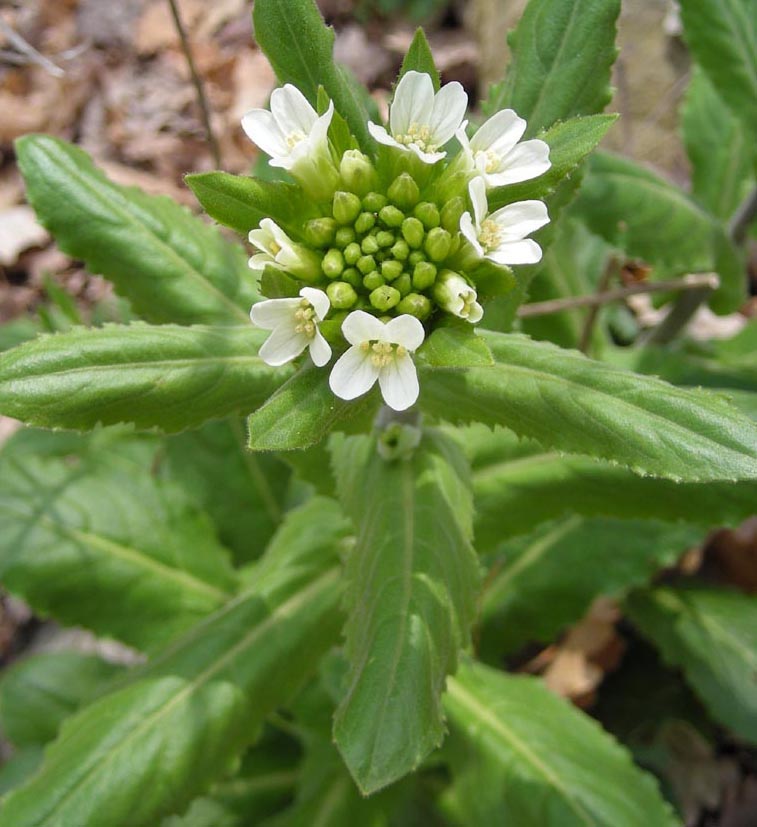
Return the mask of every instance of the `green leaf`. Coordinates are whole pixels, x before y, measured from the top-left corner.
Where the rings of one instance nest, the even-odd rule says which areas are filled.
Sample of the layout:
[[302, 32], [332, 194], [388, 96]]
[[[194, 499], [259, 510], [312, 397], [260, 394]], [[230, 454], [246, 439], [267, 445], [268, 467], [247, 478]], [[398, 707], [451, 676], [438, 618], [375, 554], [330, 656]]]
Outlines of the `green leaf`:
[[25, 179], [28, 197], [42, 224], [54, 235], [63, 252], [84, 260], [90, 272], [101, 274], [114, 283], [117, 292], [130, 300], [135, 312], [148, 321], [187, 324], [202, 322], [235, 323], [245, 322], [250, 305], [258, 298], [243, 248], [225, 241], [216, 228], [210, 227], [165, 196], [149, 196], [135, 188], [116, 185], [97, 169], [84, 151], [55, 137], [28, 134], [15, 142], [19, 166]]
[[422, 28], [418, 27], [409, 48], [403, 60], [399, 73], [398, 80], [410, 70], [428, 74], [431, 78], [435, 92], [439, 90], [440, 86], [439, 74], [436, 68], [431, 50]]
[[5, 796], [9, 791], [23, 783], [36, 772], [43, 759], [43, 749], [37, 746], [24, 748], [16, 752], [0, 766], [0, 796]]
[[292, 235], [298, 236], [302, 230], [304, 197], [298, 186], [280, 181], [269, 181], [247, 176], [240, 176], [218, 171], [190, 174], [184, 179], [206, 212], [211, 218], [245, 236], [265, 218], [271, 218]]
[[17, 747], [41, 746], [54, 738], [63, 720], [94, 695], [104, 683], [120, 671], [120, 667], [95, 656], [69, 651], [36, 654], [15, 663], [5, 672], [0, 683], [0, 724], [4, 735]]
[[211, 524], [182, 489], [172, 483], [154, 478], [153, 465], [159, 445], [153, 439], [117, 439], [106, 433], [78, 443], [78, 457], [69, 452], [44, 456], [45, 444], [56, 435], [36, 434], [42, 457], [23, 450], [15, 456], [12, 439], [0, 454], [0, 572], [7, 589], [20, 595], [41, 614], [50, 614], [69, 625], [84, 625], [99, 634], [112, 636], [141, 649], [167, 641], [225, 602], [236, 585], [225, 549], [219, 544]]
[[558, 122], [537, 137], [549, 144], [550, 149], [549, 156], [551, 167], [546, 173], [530, 181], [494, 188], [487, 193], [490, 210], [494, 210], [506, 204], [529, 199], [542, 199], [554, 191], [559, 182], [571, 174], [597, 146], [618, 117], [614, 114], [599, 114], [572, 118], [564, 122]]
[[58, 739], [47, 749], [43, 766], [31, 780], [8, 797], [0, 814], [0, 827], [111, 827], [123, 823], [135, 827], [153, 827], [161, 816], [180, 812], [214, 780], [225, 774], [242, 749], [253, 740], [262, 721], [275, 707], [287, 702], [309, 676], [323, 653], [336, 642], [341, 616], [337, 551], [347, 525], [333, 502], [318, 499], [289, 517], [288, 534], [301, 540], [281, 546], [276, 540], [262, 562], [255, 585], [192, 629], [147, 665], [132, 671], [125, 686], [114, 690], [67, 720]]
[[656, 266], [655, 276], [659, 278], [694, 272], [717, 271], [721, 279], [721, 286], [713, 295], [717, 312], [733, 312], [744, 299], [746, 280], [744, 267], [725, 233], [723, 225], [679, 189], [631, 160], [604, 153], [596, 153], [589, 162], [589, 170], [574, 206], [574, 213], [584, 218], [592, 232], [599, 234], [611, 244], [624, 250], [631, 256], [641, 258]]
[[452, 368], [489, 366], [495, 364], [490, 350], [483, 338], [478, 335], [472, 326], [465, 322], [461, 325], [439, 327], [426, 339], [418, 353], [418, 363], [436, 367], [445, 367]]
[[546, 689], [540, 680], [530, 677], [508, 675], [474, 663], [465, 663], [455, 678], [450, 678], [444, 706], [450, 718], [453, 783], [447, 802], [462, 824], [477, 827], [496, 824], [531, 825], [546, 827], [675, 827], [679, 824], [651, 777], [635, 767], [628, 752], [590, 718]]
[[459, 649], [467, 644], [479, 579], [478, 561], [471, 545], [472, 504], [466, 463], [455, 445], [433, 431], [427, 434], [411, 459], [388, 463], [378, 456], [375, 438], [360, 436], [332, 442], [339, 495], [357, 530], [357, 545], [347, 561], [349, 615], [345, 629], [345, 652], [350, 665], [345, 696], [341, 701], [334, 720], [334, 739], [361, 792], [370, 794], [414, 770], [445, 735], [440, 699], [446, 676], [455, 669]]
[[725, 221], [730, 218], [755, 182], [752, 160], [754, 149], [743, 124], [722, 99], [704, 72], [696, 67], [686, 97], [682, 124], [687, 153], [692, 165], [692, 188], [694, 197], [714, 215]]
[[660, 588], [632, 595], [627, 604], [629, 615], [646, 637], [660, 649], [665, 660], [672, 665], [681, 668], [688, 682], [717, 720], [729, 727], [739, 738], [757, 744], [757, 603], [753, 596], [730, 591], [693, 587], [684, 589]]
[[484, 334], [496, 361], [495, 366], [462, 370], [422, 369], [421, 404], [429, 412], [443, 419], [505, 425], [519, 435], [536, 439], [545, 446], [610, 460], [630, 467], [637, 472], [686, 481], [757, 479], [757, 427], [721, 398], [703, 391], [683, 390], [656, 379], [626, 372], [587, 358], [577, 352], [564, 350], [517, 334]]
[[110, 424], [129, 422], [140, 428], [157, 428], [173, 433], [234, 412], [246, 413], [258, 406], [292, 373], [289, 366], [270, 368], [256, 354], [267, 334], [252, 327], [153, 326], [138, 323], [126, 326], [109, 325], [99, 329], [77, 328], [65, 333], [41, 337], [0, 355], [0, 412], [42, 427], [89, 430], [99, 423]]
[[162, 821], [159, 827], [242, 827], [242, 823], [237, 816], [220, 803], [209, 798], [200, 798], [193, 802], [188, 811], [182, 816], [172, 816]]
[[601, 595], [617, 598], [633, 587], [647, 582], [659, 568], [672, 564], [690, 547], [704, 538], [702, 528], [658, 522], [604, 518], [587, 519], [574, 515], [541, 526], [526, 536], [511, 540], [500, 546], [494, 567], [496, 572], [487, 583], [481, 606], [482, 624], [481, 650], [494, 654], [514, 651], [530, 641], [551, 642], [560, 631], [583, 616], [594, 599]]
[[256, 41], [268, 58], [280, 82], [293, 84], [301, 91], [314, 107], [317, 103], [318, 87], [322, 86], [333, 101], [336, 109], [346, 121], [364, 151], [369, 152], [374, 144], [367, 130], [368, 114], [362, 94], [356, 84], [349, 79], [343, 67], [335, 64], [333, 57], [334, 31], [325, 25], [317, 6], [313, 0], [257, 0], [252, 10]]
[[505, 82], [491, 90], [486, 107], [487, 114], [509, 106], [528, 121], [527, 137], [532, 137], [559, 120], [601, 112], [611, 97], [610, 72], [617, 53], [615, 45], [616, 22], [620, 9], [620, 0], [577, 0], [568, 4], [561, 0], [530, 0], [517, 27], [508, 37], [513, 56]]
[[753, 0], [681, 0], [681, 12], [685, 39], [695, 59], [704, 69], [714, 86], [736, 115], [742, 119], [752, 135], [757, 129], [757, 2]]

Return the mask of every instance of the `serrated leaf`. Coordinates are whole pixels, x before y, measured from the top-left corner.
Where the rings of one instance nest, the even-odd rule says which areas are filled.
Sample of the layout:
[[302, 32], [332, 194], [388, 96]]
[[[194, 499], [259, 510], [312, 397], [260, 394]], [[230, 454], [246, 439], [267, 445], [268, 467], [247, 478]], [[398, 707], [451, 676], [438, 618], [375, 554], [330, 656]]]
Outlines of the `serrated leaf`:
[[477, 558], [470, 543], [472, 506], [465, 461], [456, 446], [441, 436], [430, 431], [410, 460], [387, 462], [378, 456], [375, 438], [360, 436], [331, 442], [340, 499], [356, 527], [358, 542], [347, 561], [349, 615], [345, 629], [345, 652], [350, 665], [346, 693], [337, 710], [334, 722], [334, 739], [359, 788], [367, 795], [410, 773], [442, 739], [444, 730], [440, 698], [446, 676], [455, 669], [459, 649], [466, 644], [474, 612], [479, 575]]
[[757, 2], [753, 0], [683, 0], [680, 4], [685, 39], [696, 61], [704, 68], [718, 92], [729, 105], [735, 114], [742, 119], [753, 136], [757, 127]]
[[18, 162], [27, 186], [27, 195], [41, 223], [53, 234], [62, 250], [73, 257], [83, 259], [91, 272], [103, 275], [114, 283], [117, 292], [129, 299], [135, 311], [147, 321], [186, 324], [209, 322], [238, 324], [245, 321], [251, 305], [258, 297], [243, 248], [225, 241], [216, 228], [210, 227], [165, 196], [148, 196], [136, 188], [119, 186], [108, 180], [83, 150], [49, 135], [27, 135], [15, 142]]
[[8, 797], [0, 813], [0, 827], [109, 827], [127, 823], [132, 827], [153, 827], [161, 816], [180, 812], [228, 769], [243, 747], [252, 742], [264, 717], [294, 694], [338, 635], [341, 594], [336, 556], [347, 525], [333, 502], [318, 499], [289, 517], [290, 536], [302, 536], [297, 546], [274, 544], [260, 565], [260, 575], [255, 585], [192, 629], [145, 666], [132, 671], [125, 684], [68, 719], [60, 736], [46, 752], [43, 768], [26, 784]]
[[753, 744], [757, 742], [757, 603], [753, 596], [731, 591], [695, 587], [675, 589], [664, 587], [634, 594], [627, 602], [627, 609], [632, 620], [661, 651], [666, 661], [682, 670], [691, 687], [718, 721], [731, 728], [738, 737]]
[[398, 77], [398, 80], [410, 70], [428, 74], [432, 81], [435, 93], [439, 90], [440, 86], [439, 74], [436, 68], [431, 50], [422, 28], [418, 28], [403, 60]]
[[435, 367], [457, 368], [494, 365], [494, 361], [490, 350], [484, 339], [478, 335], [473, 327], [466, 323], [466, 328], [461, 325], [438, 327], [426, 340], [418, 352], [418, 364], [424, 364]]
[[[68, 453], [36, 457], [25, 450], [15, 456], [11, 439], [0, 455], [0, 569], [6, 588], [22, 596], [38, 612], [51, 615], [68, 624], [86, 626], [101, 635], [110, 635], [139, 648], [160, 645], [224, 603], [236, 587], [226, 551], [219, 543], [211, 524], [181, 488], [170, 482], [156, 479], [152, 470], [159, 444], [135, 437], [114, 440], [107, 434], [78, 442], [76, 457]], [[46, 442], [56, 436], [40, 433], [35, 436], [43, 455]]]
[[256, 354], [267, 334], [252, 327], [152, 326], [137, 323], [126, 326], [112, 325], [97, 329], [76, 328], [66, 333], [44, 336], [0, 355], [0, 412], [36, 426], [85, 430], [101, 424], [133, 423], [140, 428], [156, 428], [173, 433], [235, 412], [246, 413], [262, 404], [291, 373], [291, 367], [270, 368]]
[[504, 425], [520, 435], [537, 439], [543, 446], [615, 461], [641, 473], [685, 481], [757, 479], [757, 426], [720, 397], [703, 391], [680, 389], [656, 379], [627, 372], [587, 358], [575, 351], [568, 351], [515, 334], [497, 334], [487, 331], [484, 335], [497, 363], [492, 367], [455, 370], [422, 368], [421, 403], [424, 409], [442, 419]]
[[510, 540], [499, 547], [493, 575], [487, 583], [481, 606], [482, 627], [481, 648], [494, 656], [513, 651], [531, 641], [549, 643], [567, 626], [579, 620], [597, 596], [620, 597], [633, 587], [647, 582], [659, 568], [672, 564], [691, 546], [704, 538], [703, 530], [694, 526], [648, 521], [599, 518], [588, 519], [574, 515], [541, 526], [526, 536]]
[[568, 4], [561, 0], [530, 0], [517, 27], [508, 37], [513, 57], [504, 84], [492, 89], [485, 108], [488, 114], [509, 106], [528, 121], [527, 137], [532, 137], [558, 120], [601, 112], [611, 98], [610, 71], [617, 53], [615, 45], [616, 22], [620, 9], [620, 0], [577, 0]]
[[455, 677], [449, 679], [445, 705], [450, 721], [450, 745], [453, 785], [446, 801], [462, 824], [478, 827], [505, 823], [554, 827], [676, 827], [680, 824], [661, 795], [653, 778], [634, 766], [630, 754], [592, 719], [546, 689], [540, 680], [531, 677], [507, 675], [476, 663], [464, 663]]
[[322, 86], [333, 101], [336, 109], [345, 120], [364, 151], [370, 151], [374, 145], [367, 129], [368, 115], [363, 96], [348, 78], [343, 67], [335, 64], [333, 57], [334, 31], [325, 25], [314, 0], [256, 0], [253, 10], [253, 19], [256, 41], [268, 58], [281, 83], [291, 82], [305, 95], [313, 106], [317, 104], [318, 87]]

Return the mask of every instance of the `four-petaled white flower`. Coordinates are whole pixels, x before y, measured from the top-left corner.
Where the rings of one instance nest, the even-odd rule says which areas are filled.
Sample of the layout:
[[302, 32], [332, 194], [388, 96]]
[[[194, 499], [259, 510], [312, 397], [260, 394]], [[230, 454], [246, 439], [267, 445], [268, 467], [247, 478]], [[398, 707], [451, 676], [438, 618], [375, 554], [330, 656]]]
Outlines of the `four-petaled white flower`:
[[330, 308], [330, 302], [326, 293], [315, 288], [303, 287], [300, 291], [300, 297], [273, 299], [260, 302], [252, 306], [250, 317], [254, 325], [272, 332], [260, 349], [258, 354], [266, 364], [273, 366], [283, 365], [300, 355], [308, 347], [313, 363], [319, 367], [323, 366], [331, 359], [331, 348], [318, 328], [318, 323], [324, 319]]
[[408, 71], [403, 75], [396, 88], [389, 115], [389, 132], [382, 126], [369, 122], [368, 127], [372, 136], [382, 144], [413, 152], [424, 163], [433, 164], [445, 157], [446, 152], [440, 150], [455, 134], [462, 122], [467, 106], [467, 96], [462, 86], [457, 81], [446, 84], [435, 95], [431, 78], [427, 73]]
[[483, 315], [483, 308], [477, 300], [476, 290], [459, 274], [449, 270], [443, 270], [439, 275], [434, 285], [433, 294], [440, 307], [446, 311], [473, 324], [479, 322]]
[[299, 161], [317, 155], [327, 148], [327, 134], [334, 112], [333, 102], [329, 103], [327, 111], [320, 117], [296, 86], [286, 84], [272, 92], [270, 102], [271, 111], [254, 109], [245, 114], [242, 120], [242, 127], [249, 138], [271, 157], [270, 165], [292, 171]]
[[388, 406], [397, 411], [405, 410], [415, 403], [420, 392], [416, 370], [411, 355], [422, 343], [425, 335], [423, 326], [417, 318], [406, 314], [398, 316], [385, 323], [364, 311], [358, 310], [349, 314], [342, 324], [342, 333], [351, 346], [335, 363], [329, 379], [330, 386], [335, 395], [348, 401], [366, 393], [378, 380], [383, 399]]
[[482, 175], [487, 187], [496, 187], [524, 181], [540, 176], [550, 168], [549, 147], [544, 141], [537, 139], [520, 142], [528, 124], [512, 110], [507, 109], [498, 112], [488, 119], [477, 131], [470, 140], [466, 136], [464, 128], [460, 128], [456, 134], [469, 167], [474, 168]]
[[546, 206], [542, 201], [530, 200], [510, 204], [489, 215], [486, 194], [486, 185], [483, 177], [476, 177], [469, 183], [469, 194], [473, 205], [474, 217], [468, 212], [463, 213], [460, 222], [460, 230], [479, 256], [490, 259], [499, 264], [529, 264], [539, 262], [543, 253], [538, 244], [526, 236], [548, 223], [549, 218]]

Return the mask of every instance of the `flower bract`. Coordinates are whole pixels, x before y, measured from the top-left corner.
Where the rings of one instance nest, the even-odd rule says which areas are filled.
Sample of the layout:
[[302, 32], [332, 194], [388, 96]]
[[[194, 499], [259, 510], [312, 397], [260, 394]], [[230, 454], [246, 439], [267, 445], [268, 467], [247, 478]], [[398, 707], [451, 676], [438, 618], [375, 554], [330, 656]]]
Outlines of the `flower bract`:
[[423, 342], [425, 335], [423, 326], [417, 318], [404, 314], [385, 322], [359, 309], [349, 314], [342, 324], [342, 333], [351, 346], [338, 360], [333, 367], [329, 381], [332, 391], [340, 398], [350, 400], [363, 395], [378, 381], [384, 401], [391, 408], [397, 411], [405, 410], [415, 403], [420, 393], [416, 369], [411, 355]]

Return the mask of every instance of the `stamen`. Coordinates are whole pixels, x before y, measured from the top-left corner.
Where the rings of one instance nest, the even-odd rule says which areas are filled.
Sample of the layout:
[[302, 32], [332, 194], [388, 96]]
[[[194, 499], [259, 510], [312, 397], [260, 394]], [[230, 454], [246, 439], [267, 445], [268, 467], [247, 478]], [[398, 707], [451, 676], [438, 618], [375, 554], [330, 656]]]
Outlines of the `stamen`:
[[286, 142], [287, 146], [290, 150], [297, 146], [298, 144], [306, 138], [305, 134], [301, 131], [296, 130], [286, 135]]
[[495, 172], [499, 169], [501, 162], [501, 157], [495, 152], [491, 150], [481, 151], [476, 153], [477, 158], [482, 155], [485, 159], [485, 173], [490, 174]]
[[481, 229], [478, 235], [478, 240], [481, 245], [487, 252], [497, 248], [500, 243], [502, 231], [498, 224], [494, 221], [490, 219], [485, 219], [481, 226]]
[[281, 251], [281, 247], [275, 240], [271, 240], [268, 245], [269, 253], [274, 257]]
[[432, 143], [433, 134], [430, 127], [426, 125], [421, 125], [417, 123], [412, 123], [408, 129], [407, 133], [394, 136], [396, 141], [404, 146], [414, 145], [424, 152], [432, 153], [437, 151], [439, 145]]

